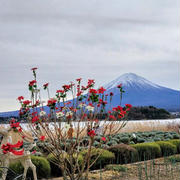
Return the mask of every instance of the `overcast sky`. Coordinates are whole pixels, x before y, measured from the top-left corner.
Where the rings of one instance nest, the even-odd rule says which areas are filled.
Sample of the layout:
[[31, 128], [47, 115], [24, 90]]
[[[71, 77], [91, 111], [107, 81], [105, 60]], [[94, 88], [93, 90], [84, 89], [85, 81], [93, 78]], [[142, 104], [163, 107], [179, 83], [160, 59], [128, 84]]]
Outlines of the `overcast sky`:
[[179, 72], [180, 64], [180, 0], [32, 0], [28, 1], [22, 0], [0, 0], [0, 88], [0, 112], [4, 111], [15, 110], [19, 107], [16, 98], [21, 95], [29, 97], [27, 86], [29, 80], [33, 80], [30, 69], [33, 67], [38, 67], [38, 77], [41, 83], [50, 82], [52, 94], [63, 84], [79, 77], [96, 79], [97, 85], [103, 84], [108, 82], [127, 72], [132, 72], [144, 77], [151, 81], [160, 85], [175, 89], [180, 89], [180, 76]]

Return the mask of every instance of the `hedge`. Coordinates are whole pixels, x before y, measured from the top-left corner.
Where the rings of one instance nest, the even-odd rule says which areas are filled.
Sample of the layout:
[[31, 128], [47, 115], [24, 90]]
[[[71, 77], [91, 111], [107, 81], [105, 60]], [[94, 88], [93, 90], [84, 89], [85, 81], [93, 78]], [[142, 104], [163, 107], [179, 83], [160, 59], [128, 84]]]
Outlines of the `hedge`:
[[131, 145], [131, 146], [137, 150], [138, 154], [138, 160], [147, 160], [156, 158], [161, 156], [161, 149], [159, 145], [155, 143], [151, 142], [153, 143], [142, 143]]
[[[51, 172], [50, 164], [49, 163], [46, 158], [37, 156], [31, 156], [31, 159], [33, 163], [36, 167], [37, 177], [40, 178], [48, 178], [50, 176]], [[10, 169], [11, 169], [17, 173], [18, 174], [22, 174], [24, 170], [24, 169], [20, 162], [15, 162], [17, 163], [10, 164]], [[33, 180], [33, 174], [31, 169], [29, 168], [27, 173], [27, 177], [31, 177]]]
[[157, 141], [156, 144], [158, 144], [160, 146], [161, 150], [162, 156], [167, 156], [175, 154], [177, 151], [177, 147], [171, 143], [166, 141]]
[[129, 145], [123, 144], [117, 144], [119, 145], [115, 145], [108, 148], [108, 150], [114, 153], [115, 155], [115, 163], [120, 164], [131, 163], [137, 161], [137, 150]]
[[167, 141], [170, 143], [176, 146], [177, 150], [177, 153], [180, 153], [180, 140], [175, 139], [173, 140]]
[[[102, 168], [106, 165], [108, 164], [112, 164], [112, 162], [115, 158], [115, 157], [114, 153], [110, 152], [110, 151], [98, 148], [97, 149], [93, 148], [91, 151], [91, 157], [90, 164], [94, 162], [95, 159], [99, 156], [99, 157], [96, 162], [92, 165], [90, 169], [97, 169]], [[83, 157], [84, 159], [86, 156], [88, 151], [86, 150], [85, 150], [81, 152], [81, 154]]]

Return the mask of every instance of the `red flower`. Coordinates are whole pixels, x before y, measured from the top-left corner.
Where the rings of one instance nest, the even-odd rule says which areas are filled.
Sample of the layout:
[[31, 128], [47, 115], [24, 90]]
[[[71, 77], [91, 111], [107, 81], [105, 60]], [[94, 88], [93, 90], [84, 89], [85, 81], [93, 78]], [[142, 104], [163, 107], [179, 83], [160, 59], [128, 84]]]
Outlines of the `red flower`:
[[28, 100], [24, 100], [26, 101], [23, 101], [24, 106], [25, 105], [28, 105], [32, 102]]
[[24, 99], [24, 97], [23, 96], [19, 96], [18, 99], [20, 101]]
[[116, 120], [116, 117], [113, 115], [109, 115], [109, 119]]
[[100, 94], [102, 94], [107, 90], [102, 87], [101, 86], [98, 90], [99, 95]]
[[38, 116], [34, 116], [32, 119], [32, 123], [38, 122], [39, 121], [39, 117]]
[[49, 84], [50, 83], [45, 83], [43, 86], [44, 90], [47, 89], [47, 88]]
[[90, 89], [89, 92], [89, 93], [96, 94], [97, 92], [98, 91], [94, 89]]
[[87, 88], [93, 87], [93, 86], [95, 83], [95, 81], [90, 79], [88, 79], [88, 83]]
[[96, 135], [94, 130], [90, 130], [88, 133], [88, 134], [90, 137], [94, 137]]
[[56, 93], [64, 93], [64, 90], [57, 90]]
[[72, 85], [66, 85], [62, 86], [64, 90], [65, 91], [66, 91], [70, 90], [71, 86]]
[[129, 111], [132, 107], [132, 105], [130, 104], [125, 104], [125, 105], [127, 109], [125, 110]]
[[33, 81], [29, 81], [29, 86], [33, 86], [37, 81], [35, 80], [31, 80]]
[[39, 141], [44, 141], [45, 140], [45, 136], [41, 136], [39, 139], [41, 140]]
[[80, 91], [77, 93], [77, 97], [81, 95], [82, 93], [82, 91]]
[[82, 79], [83, 78], [80, 78], [76, 79], [77, 82], [80, 83]]
[[31, 154], [35, 154], [36, 152], [36, 150], [35, 150], [31, 152]]
[[106, 138], [104, 137], [101, 138], [102, 141], [106, 141]]
[[57, 100], [52, 98], [53, 99], [49, 99], [47, 105], [48, 106], [54, 106]]
[[117, 88], [122, 88], [122, 84], [118, 84], [120, 85], [117, 85]]
[[35, 67], [30, 70], [34, 71], [38, 69], [39, 68]]
[[33, 111], [32, 116], [34, 116], [38, 113], [36, 112], [34, 112]]
[[114, 95], [113, 92], [110, 92], [110, 96], [113, 96]]

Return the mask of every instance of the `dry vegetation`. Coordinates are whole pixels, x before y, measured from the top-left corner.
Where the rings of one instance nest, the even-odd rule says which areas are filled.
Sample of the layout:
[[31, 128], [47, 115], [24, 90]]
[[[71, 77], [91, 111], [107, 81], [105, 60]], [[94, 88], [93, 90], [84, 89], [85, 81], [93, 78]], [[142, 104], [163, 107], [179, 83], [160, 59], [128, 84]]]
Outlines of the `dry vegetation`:
[[[123, 166], [127, 168], [127, 171], [123, 172], [104, 170], [92, 171], [89, 176], [91, 180], [179, 180], [180, 176], [180, 162], [173, 164], [169, 162], [167, 162], [165, 158], [158, 158], [158, 159], [141, 162], [124, 165]], [[50, 179], [53, 180], [62, 180], [62, 178], [53, 178], [55, 179]], [[175, 155], [178, 156], [180, 155]]]

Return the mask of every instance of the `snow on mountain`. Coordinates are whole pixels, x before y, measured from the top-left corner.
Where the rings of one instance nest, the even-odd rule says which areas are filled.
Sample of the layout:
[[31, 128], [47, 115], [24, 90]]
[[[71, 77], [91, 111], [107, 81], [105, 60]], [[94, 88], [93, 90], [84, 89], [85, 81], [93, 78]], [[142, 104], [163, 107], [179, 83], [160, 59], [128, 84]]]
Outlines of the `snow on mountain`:
[[164, 108], [168, 110], [180, 110], [180, 93], [179, 91], [164, 87], [158, 85], [144, 78], [133, 73], [126, 73], [114, 80], [104, 86], [107, 90], [107, 93], [112, 92], [114, 93], [113, 101], [112, 102], [113, 106], [115, 106], [119, 104], [120, 94], [117, 85], [122, 84], [123, 88], [126, 92], [123, 94], [123, 98], [122, 105], [123, 105], [127, 103], [131, 104], [134, 106], [153, 106], [161, 108]]
[[109, 90], [113, 88], [117, 87], [117, 85], [122, 84], [122, 85], [127, 87], [131, 87], [135, 86], [141, 88], [162, 88], [162, 87], [156, 84], [149, 81], [148, 80], [133, 73], [126, 73], [112, 81], [104, 86], [107, 90]]

